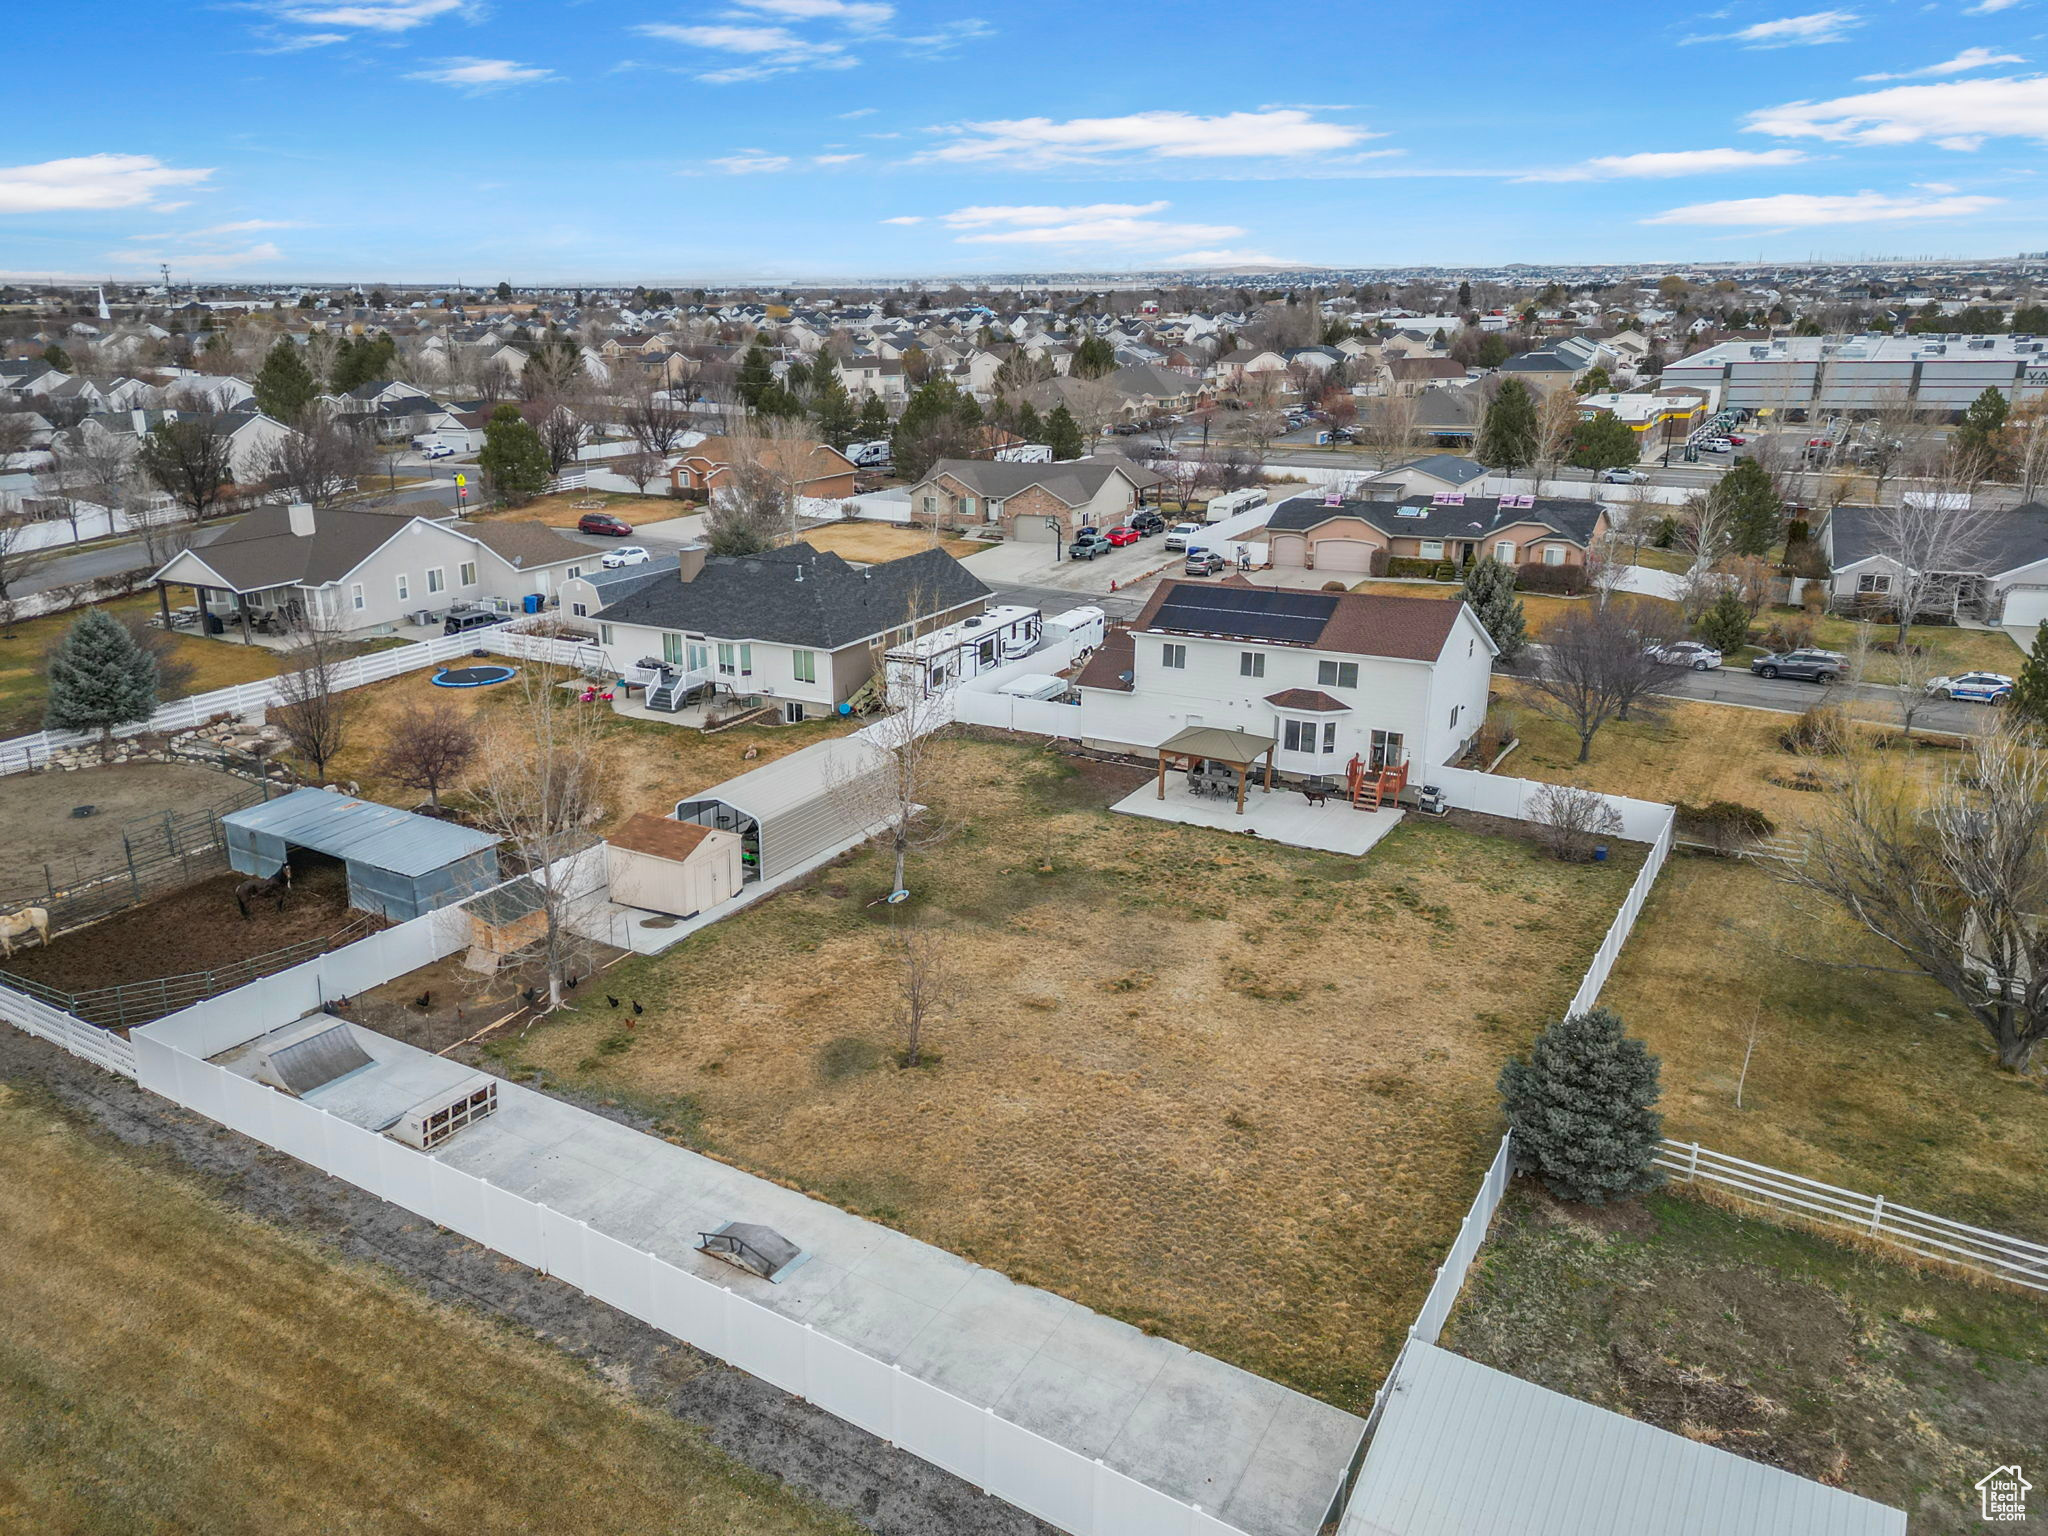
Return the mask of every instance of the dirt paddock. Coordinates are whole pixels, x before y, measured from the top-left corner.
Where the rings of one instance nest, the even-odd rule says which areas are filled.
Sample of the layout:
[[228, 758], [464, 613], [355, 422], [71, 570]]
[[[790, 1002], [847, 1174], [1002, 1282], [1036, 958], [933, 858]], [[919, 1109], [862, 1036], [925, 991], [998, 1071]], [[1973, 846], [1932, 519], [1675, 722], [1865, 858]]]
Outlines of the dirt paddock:
[[[121, 857], [123, 823], [169, 811], [183, 815], [245, 795], [250, 799], [260, 792], [256, 784], [195, 764], [124, 764], [71, 772], [15, 774], [0, 778], [0, 887], [8, 888], [39, 871], [43, 864], [96, 863]], [[91, 817], [73, 818], [72, 808], [89, 804], [97, 808]]]
[[295, 868], [295, 885], [281, 913], [266, 901], [253, 905], [250, 918], [241, 918], [234, 896], [235, 887], [249, 877], [234, 872], [215, 876], [56, 939], [50, 947], [17, 950], [6, 969], [53, 987], [75, 992], [226, 966], [295, 944], [344, 932], [352, 939], [388, 924], [348, 908], [345, 873], [339, 863]]

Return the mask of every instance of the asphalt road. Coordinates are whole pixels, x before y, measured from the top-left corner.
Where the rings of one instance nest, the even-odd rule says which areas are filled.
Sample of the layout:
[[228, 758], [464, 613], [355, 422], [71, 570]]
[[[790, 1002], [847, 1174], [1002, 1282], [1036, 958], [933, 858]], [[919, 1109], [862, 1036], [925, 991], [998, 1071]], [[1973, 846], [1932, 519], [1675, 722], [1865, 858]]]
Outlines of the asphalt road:
[[[1685, 673], [1667, 692], [1670, 696], [1705, 700], [1795, 714], [1825, 700], [1866, 702], [1882, 708], [1896, 700], [1893, 690], [1877, 687], [1830, 687], [1785, 679], [1766, 679], [1745, 671], [1724, 668], [1715, 671]], [[1971, 735], [1988, 730], [2000, 717], [1995, 707], [1967, 702], [1929, 700], [1915, 716], [1915, 728]]]

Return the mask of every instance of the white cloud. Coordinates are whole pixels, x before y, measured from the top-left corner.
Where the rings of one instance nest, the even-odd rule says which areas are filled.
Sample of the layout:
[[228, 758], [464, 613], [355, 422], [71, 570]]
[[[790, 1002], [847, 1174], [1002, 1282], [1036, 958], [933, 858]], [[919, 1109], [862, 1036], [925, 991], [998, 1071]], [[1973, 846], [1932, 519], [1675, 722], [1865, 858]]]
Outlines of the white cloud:
[[856, 152], [840, 152], [836, 153], [820, 154], [813, 156], [813, 163], [822, 166], [834, 166], [858, 161], [865, 158], [864, 154]]
[[1980, 0], [1980, 3], [1965, 8], [1964, 15], [1988, 15], [2000, 12], [2020, 3], [2020, 0]]
[[840, 120], [855, 120], [873, 115], [879, 110], [870, 106], [851, 110], [837, 115]]
[[904, 226], [911, 226], [918, 225], [924, 222], [923, 216], [908, 215], [904, 216], [893, 216], [879, 221], [885, 225]]
[[1555, 171], [1535, 172], [1515, 179], [1526, 182], [1552, 182], [1634, 178], [1651, 179], [1765, 168], [1805, 163], [1809, 157], [1802, 151], [1787, 149], [1749, 151], [1730, 148], [1717, 148], [1691, 151], [1653, 152], [1596, 157], [1580, 165]]
[[761, 80], [805, 69], [840, 69], [853, 67], [860, 61], [836, 41], [807, 39], [778, 24], [731, 21], [704, 25], [648, 24], [634, 28], [640, 35], [708, 51], [743, 56], [752, 62], [701, 72], [695, 77], [703, 83], [722, 84]]
[[278, 262], [284, 255], [275, 243], [264, 242], [238, 251], [213, 251], [200, 253], [181, 251], [167, 255], [154, 251], [109, 253], [108, 259], [124, 266], [152, 267], [169, 260], [180, 272], [211, 271], [236, 271]]
[[13, 167], [0, 167], [0, 214], [127, 208], [152, 203], [162, 189], [197, 184], [212, 176], [212, 169], [181, 169], [167, 166], [153, 156], [97, 154]]
[[1205, 117], [1176, 110], [1145, 111], [1121, 117], [1056, 120], [1041, 118], [963, 122], [934, 129], [951, 140], [914, 158], [922, 163], [1002, 163], [1019, 168], [1098, 163], [1136, 156], [1153, 159], [1292, 157], [1343, 150], [1376, 135], [1356, 127], [1320, 121], [1296, 108]]
[[331, 32], [318, 32], [289, 37], [270, 46], [255, 51], [266, 55], [289, 54], [338, 44], [350, 41], [350, 34]]
[[736, 0], [747, 10], [793, 19], [834, 21], [855, 29], [871, 29], [887, 24], [895, 15], [894, 5], [880, 3], [863, 3], [859, 0]]
[[793, 162], [790, 156], [748, 150], [712, 159], [707, 163], [731, 174], [762, 174], [779, 172], [789, 169]]
[[304, 25], [347, 28], [393, 33], [408, 31], [443, 16], [469, 9], [468, 0], [355, 0], [355, 2], [331, 5], [293, 4], [282, 7], [278, 13], [283, 19]]
[[995, 245], [1101, 246], [1129, 249], [1231, 240], [1246, 232], [1237, 226], [1171, 222], [1150, 218], [1171, 206], [1162, 200], [1143, 204], [1102, 203], [1086, 205], [982, 205], [966, 207], [941, 216], [939, 221], [955, 232], [957, 243]]
[[1951, 59], [1917, 69], [1900, 72], [1868, 74], [1856, 77], [1863, 82], [1877, 82], [1953, 75], [1999, 65], [2025, 63], [2027, 59], [2017, 54], [1996, 52], [1990, 48], [1973, 47], [1964, 50]]
[[1155, 264], [1164, 267], [1207, 267], [1267, 270], [1298, 265], [1283, 258], [1260, 252], [1228, 249], [1187, 251], [1157, 258]]
[[1861, 24], [1861, 17], [1853, 11], [1829, 10], [1758, 23], [1729, 33], [1690, 36], [1682, 40], [1685, 44], [1713, 42], [1736, 42], [1752, 49], [1769, 49], [1834, 43], [1844, 40], [1849, 30]]
[[1913, 222], [1970, 217], [1998, 204], [2002, 199], [1983, 196], [1895, 196], [1866, 191], [1848, 195], [1790, 194], [1694, 204], [1670, 210], [1640, 221], [1645, 224], [1791, 228], [1846, 224]]
[[553, 71], [542, 67], [525, 65], [510, 60], [473, 58], [453, 58], [440, 68], [414, 72], [408, 75], [409, 79], [452, 86], [475, 94], [488, 92], [513, 86], [542, 82], [554, 78]]
[[1751, 113], [1744, 131], [1861, 145], [1883, 145], [1930, 141], [1946, 149], [1973, 150], [1987, 137], [2012, 136], [2048, 140], [2048, 76], [1994, 78], [1918, 86], [1901, 86], [1823, 101], [1799, 101]]

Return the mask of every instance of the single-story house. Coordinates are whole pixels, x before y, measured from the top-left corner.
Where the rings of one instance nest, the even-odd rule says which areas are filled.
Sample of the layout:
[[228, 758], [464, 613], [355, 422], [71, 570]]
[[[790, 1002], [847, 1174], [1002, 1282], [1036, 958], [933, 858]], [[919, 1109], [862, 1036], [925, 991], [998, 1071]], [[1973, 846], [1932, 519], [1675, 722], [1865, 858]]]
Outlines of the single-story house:
[[[1921, 601], [1921, 617], [1969, 616], [2008, 626], [2029, 626], [2048, 621], [2048, 503], [2036, 501], [1994, 515], [1972, 553], [1956, 562], [1958, 569], [1938, 571]], [[1843, 505], [1832, 510], [1818, 536], [1831, 568], [1828, 580], [1831, 607], [1890, 606], [1903, 567], [1889, 551], [1898, 541], [1886, 533], [1887, 511], [1869, 506]]]
[[1412, 495], [1434, 495], [1445, 492], [1470, 492], [1490, 471], [1471, 458], [1450, 454], [1431, 454], [1367, 482], [1363, 488], [1369, 496], [1396, 499]]
[[1584, 565], [1592, 544], [1607, 530], [1607, 511], [1593, 499], [1439, 493], [1433, 496], [1411, 495], [1397, 501], [1354, 500], [1335, 496], [1296, 496], [1276, 507], [1268, 521], [1269, 560], [1276, 566], [1357, 574], [1373, 571], [1376, 556], [1448, 561], [1461, 566], [1489, 556], [1505, 564]]
[[914, 634], [963, 619], [983, 609], [991, 590], [944, 551], [936, 548], [862, 567], [800, 542], [747, 557], [707, 557], [702, 548], [684, 550], [673, 572], [638, 583], [594, 612], [607, 662], [623, 677], [647, 660], [666, 668], [674, 701], [698, 690], [779, 702], [790, 722], [830, 714], [868, 682], [880, 653]]
[[1007, 539], [1031, 542], [1065, 542], [1084, 526], [1105, 529], [1123, 521], [1162, 477], [1112, 453], [1053, 463], [1026, 463], [965, 459], [941, 459], [924, 478], [907, 488], [914, 522], [945, 526], [999, 526]]

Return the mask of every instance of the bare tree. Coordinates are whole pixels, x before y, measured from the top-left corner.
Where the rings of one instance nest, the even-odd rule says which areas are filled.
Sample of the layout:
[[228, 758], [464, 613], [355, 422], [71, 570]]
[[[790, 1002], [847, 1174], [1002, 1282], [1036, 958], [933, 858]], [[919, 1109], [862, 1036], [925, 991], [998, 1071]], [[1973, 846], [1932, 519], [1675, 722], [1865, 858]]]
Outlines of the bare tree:
[[363, 434], [343, 416], [327, 420], [313, 419], [302, 429], [289, 432], [272, 446], [265, 460], [265, 481], [271, 488], [284, 492], [294, 501], [321, 508], [334, 504], [368, 471], [372, 451]]
[[1916, 618], [1931, 607], [1930, 599], [1939, 591], [1951, 588], [1956, 576], [1974, 570], [1996, 519], [1989, 507], [1979, 507], [1971, 493], [1938, 480], [1922, 491], [1906, 491], [1894, 505], [1876, 507], [1868, 517], [1869, 553], [1887, 561], [1893, 584], [1890, 596], [1896, 606], [1897, 646], [1904, 648]]
[[1531, 818], [1542, 830], [1543, 841], [1556, 859], [1581, 862], [1589, 856], [1598, 838], [1619, 836], [1623, 828], [1622, 818], [1603, 796], [1589, 789], [1563, 784], [1546, 784], [1530, 801]]
[[644, 451], [639, 451], [611, 461], [614, 469], [633, 483], [640, 494], [647, 494], [648, 486], [663, 473], [663, 460], [659, 455]]
[[541, 396], [535, 401], [541, 408], [534, 426], [549, 459], [551, 470], [557, 475], [575, 461], [589, 434], [589, 429], [576, 407], [560, 396]]
[[1929, 431], [1929, 422], [1908, 391], [1901, 387], [1887, 391], [1870, 421], [1863, 427], [1861, 461], [1872, 480], [1872, 501], [1882, 504], [1885, 482], [1896, 474], [1912, 472], [1924, 450]]
[[1683, 663], [1659, 659], [1664, 642], [1655, 612], [1640, 604], [1616, 600], [1604, 606], [1577, 606], [1546, 631], [1536, 666], [1528, 677], [1529, 703], [1537, 712], [1569, 727], [1579, 739], [1579, 763], [1589, 761], [1591, 741], [1610, 719], [1628, 719], [1631, 710], [1653, 719], [1660, 711], [1659, 692], [1684, 670]]
[[[13, 599], [12, 584], [24, 577], [36, 562], [28, 545], [29, 523], [17, 514], [0, 514], [0, 599]], [[13, 621], [10, 613], [9, 624]]]
[[1530, 470], [1535, 494], [1543, 495], [1547, 480], [1555, 480], [1562, 462], [1570, 454], [1580, 417], [1579, 397], [1568, 387], [1558, 386], [1541, 395], [1537, 403], [1535, 450]]
[[619, 410], [620, 422], [646, 455], [662, 461], [676, 451], [691, 428], [690, 415], [655, 378], [643, 376], [633, 381], [624, 395]]
[[1414, 453], [1418, 444], [1419, 399], [1406, 393], [1384, 395], [1370, 400], [1359, 418], [1358, 441], [1381, 475]]
[[432, 707], [424, 700], [414, 699], [394, 718], [389, 739], [377, 762], [376, 772], [407, 788], [427, 791], [432, 809], [439, 811], [441, 788], [458, 780], [478, 751], [479, 735], [474, 718], [450, 709]]
[[1932, 976], [1985, 1029], [2003, 1069], [2024, 1074], [2048, 1029], [2048, 857], [2048, 758], [2003, 730], [1976, 739], [1968, 763], [1949, 769], [1934, 787], [1866, 764], [1843, 785], [1812, 834], [1805, 863], [1788, 866], [1788, 878], [1839, 903], [1860, 925]]
[[484, 828], [511, 842], [525, 863], [545, 917], [543, 948], [550, 1009], [561, 1006], [567, 980], [587, 962], [588, 944], [571, 926], [584, 905], [596, 899], [591, 875], [580, 855], [595, 844], [594, 829], [603, 816], [602, 792], [606, 776], [597, 714], [578, 700], [571, 673], [546, 663], [522, 665], [507, 708], [495, 711], [479, 746], [474, 815]]
[[1253, 458], [1259, 468], [1264, 466], [1273, 442], [1287, 430], [1283, 403], [1283, 375], [1268, 370], [1246, 375], [1239, 391], [1241, 405], [1230, 424], [1231, 435]]
[[925, 1029], [957, 998], [958, 986], [938, 933], [922, 926], [904, 926], [893, 932], [888, 943], [898, 967], [898, 997], [896, 1023], [905, 1047], [899, 1060], [906, 1069], [921, 1066]]
[[8, 468], [15, 455], [27, 452], [32, 444], [37, 430], [33, 416], [25, 411], [0, 412], [0, 471]]
[[2048, 476], [2048, 398], [2038, 397], [2014, 409], [2006, 429], [2008, 446], [2023, 503], [2033, 501]]
[[336, 629], [316, 621], [301, 629], [286, 659], [289, 669], [275, 680], [278, 701], [268, 713], [294, 751], [312, 764], [315, 777], [324, 779], [328, 763], [344, 748], [357, 710], [358, 697], [339, 685], [339, 668], [347, 656], [347, 646]]

